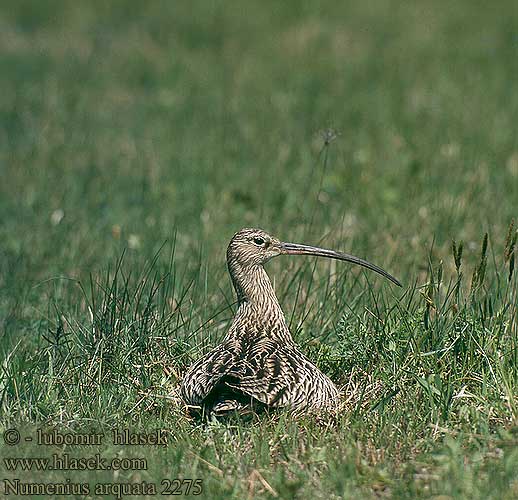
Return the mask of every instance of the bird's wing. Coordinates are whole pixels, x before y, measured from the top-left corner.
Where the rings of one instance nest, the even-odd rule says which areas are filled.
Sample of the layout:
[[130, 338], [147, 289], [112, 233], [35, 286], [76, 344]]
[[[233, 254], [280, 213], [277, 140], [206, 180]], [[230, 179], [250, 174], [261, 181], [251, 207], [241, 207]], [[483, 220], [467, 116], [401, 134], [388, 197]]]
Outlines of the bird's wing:
[[335, 399], [338, 394], [336, 387], [318, 368], [302, 354], [294, 344], [281, 344], [267, 336], [254, 342], [236, 341], [222, 343], [196, 362], [187, 372], [182, 383], [182, 396], [189, 406], [200, 407], [215, 395], [213, 391], [225, 391], [225, 387], [254, 399], [259, 402], [271, 407], [291, 407], [322, 406]]
[[194, 406], [201, 405], [203, 401], [212, 390], [218, 383], [228, 372], [234, 363], [235, 353], [224, 344], [221, 344], [212, 350], [205, 356], [201, 358], [192, 365], [183, 378], [181, 390], [184, 399], [188, 405]]
[[319, 389], [319, 381], [314, 379], [320, 376], [325, 377], [294, 345], [290, 346], [283, 345], [266, 338], [250, 346], [245, 356], [233, 366], [227, 373], [227, 385], [269, 406], [275, 407], [290, 406], [305, 406], [311, 397], [312, 388]]

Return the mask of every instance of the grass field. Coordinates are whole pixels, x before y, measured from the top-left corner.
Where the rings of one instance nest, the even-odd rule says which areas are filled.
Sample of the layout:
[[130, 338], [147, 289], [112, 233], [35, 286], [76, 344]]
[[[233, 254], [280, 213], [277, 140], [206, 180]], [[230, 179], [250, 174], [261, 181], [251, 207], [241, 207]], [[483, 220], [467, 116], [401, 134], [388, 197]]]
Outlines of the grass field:
[[[518, 216], [518, 11], [515, 0], [503, 0], [491, 7], [480, 1], [262, 2], [125, 2], [3, 1], [0, 8], [0, 431], [17, 428], [23, 441], [15, 447], [0, 441], [1, 457], [44, 457], [57, 454], [147, 459], [147, 470], [9, 471], [2, 461], [2, 479], [41, 483], [90, 483], [91, 491], [76, 498], [114, 498], [120, 483], [155, 483], [160, 494], [162, 479], [202, 478], [204, 499], [456, 498], [505, 499], [518, 498], [518, 273], [514, 271], [516, 230], [510, 223]], [[337, 420], [293, 419], [285, 412], [247, 422], [196, 424], [186, 416], [176, 390], [184, 369], [225, 335], [236, 307], [225, 263], [225, 250], [232, 233], [245, 226], [264, 228], [283, 240], [316, 244], [353, 253], [384, 267], [405, 284], [401, 290], [375, 275], [344, 264], [300, 257], [274, 259], [267, 267], [296, 340], [306, 354], [345, 391], [343, 410]], [[72, 433], [105, 432], [105, 444], [40, 446], [26, 440], [40, 429]], [[109, 441], [112, 428], [143, 432], [167, 428], [168, 446], [120, 446]], [[111, 494], [93, 490], [98, 483], [113, 483]], [[2, 481], [0, 496], [8, 497]]]

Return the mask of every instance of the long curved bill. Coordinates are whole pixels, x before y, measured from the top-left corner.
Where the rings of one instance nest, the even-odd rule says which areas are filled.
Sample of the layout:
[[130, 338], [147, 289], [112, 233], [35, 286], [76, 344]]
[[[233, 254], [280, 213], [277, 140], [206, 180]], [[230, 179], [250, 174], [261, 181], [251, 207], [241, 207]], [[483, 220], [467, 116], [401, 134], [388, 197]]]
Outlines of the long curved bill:
[[399, 286], [403, 286], [397, 279], [381, 268], [369, 262], [355, 256], [348, 254], [327, 249], [300, 244], [281, 242], [280, 246], [281, 254], [290, 255], [310, 255], [324, 257], [348, 262], [359, 265], [376, 272], [388, 279], [395, 284]]

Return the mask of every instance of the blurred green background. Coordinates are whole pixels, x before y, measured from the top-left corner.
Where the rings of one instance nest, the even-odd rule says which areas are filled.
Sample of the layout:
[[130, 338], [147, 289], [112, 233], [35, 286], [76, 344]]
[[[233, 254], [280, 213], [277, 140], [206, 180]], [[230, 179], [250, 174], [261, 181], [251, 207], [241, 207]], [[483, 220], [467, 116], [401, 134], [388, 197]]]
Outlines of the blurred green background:
[[[481, 237], [488, 231], [490, 268], [501, 269], [508, 224], [518, 213], [518, 8], [515, 0], [483, 1], [250, 1], [22, 1], [2, 1], [0, 13], [0, 345], [4, 356], [21, 340], [21, 351], [38, 350], [62, 313], [80, 324], [88, 317], [88, 304], [76, 280], [86, 287], [114, 266], [124, 250], [126, 270], [139, 276], [164, 244], [156, 266], [167, 271], [171, 244], [178, 281], [160, 300], [160, 308], [173, 311], [191, 279], [197, 282], [185, 300], [187, 322], [180, 322], [185, 336], [233, 300], [225, 265], [225, 248], [232, 234], [243, 226], [262, 227], [284, 240], [316, 244], [351, 252], [384, 267], [409, 286], [433, 281], [429, 267], [442, 261], [446, 273], [455, 274], [450, 241], [464, 241], [464, 265], [470, 272], [479, 262]], [[320, 286], [312, 297], [309, 290], [297, 300], [289, 281], [295, 272], [307, 277], [308, 263], [297, 259], [268, 265], [278, 282], [287, 312], [325, 330], [340, 320], [344, 302], [335, 296], [330, 320], [322, 316], [326, 298]], [[56, 410], [10, 405], [4, 370], [3, 410], [15, 421], [55, 420]], [[390, 304], [394, 294], [389, 284], [369, 275], [369, 280]], [[336, 268], [322, 262], [311, 275], [322, 285]], [[497, 271], [489, 276], [494, 300], [506, 295]], [[368, 284], [358, 271], [350, 269], [356, 290]], [[464, 474], [461, 467], [440, 472], [458, 479]], [[329, 129], [338, 135], [327, 147], [322, 136]], [[512, 324], [512, 309], [503, 309], [502, 321]], [[376, 480], [361, 492], [376, 496]], [[489, 494], [495, 486], [485, 482], [478, 493]], [[178, 372], [195, 355], [178, 361]], [[167, 334], [169, 323], [159, 323], [159, 332]], [[280, 485], [285, 479], [279, 468], [275, 476]], [[368, 293], [359, 303], [373, 305]], [[427, 491], [407, 490], [409, 498]], [[213, 331], [202, 349], [214, 343]], [[305, 306], [310, 296], [312, 305], [306, 317]], [[221, 337], [228, 322], [214, 335]], [[237, 499], [245, 490], [233, 489]]]
[[[178, 250], [187, 257], [201, 247], [223, 265], [224, 249], [231, 234], [242, 226], [261, 226], [286, 239], [321, 240], [359, 251], [377, 261], [397, 258], [400, 264], [391, 266], [403, 278], [414, 275], [434, 237], [438, 248], [449, 246], [450, 239], [478, 240], [485, 230], [501, 234], [515, 213], [518, 196], [517, 93], [514, 86], [518, 68], [515, 2], [403, 2], [381, 1], [367, 2], [139, 2], [3, 2], [0, 13], [1, 79], [1, 226], [3, 286], [16, 286], [56, 274], [73, 274], [102, 266], [134, 234], [135, 251], [149, 253], [178, 230]], [[317, 132], [330, 126], [342, 134], [331, 146], [325, 176], [317, 156], [322, 143]], [[310, 235], [305, 229], [314, 213]]]

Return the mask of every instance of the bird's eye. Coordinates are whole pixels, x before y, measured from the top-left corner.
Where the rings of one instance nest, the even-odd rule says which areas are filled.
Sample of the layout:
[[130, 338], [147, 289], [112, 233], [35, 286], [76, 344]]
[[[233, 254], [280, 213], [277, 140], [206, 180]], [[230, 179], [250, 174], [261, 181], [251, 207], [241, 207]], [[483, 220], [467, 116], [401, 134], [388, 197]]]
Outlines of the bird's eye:
[[259, 246], [263, 246], [265, 242], [265, 240], [263, 238], [259, 237], [254, 237], [253, 240], [254, 244], [258, 245]]

